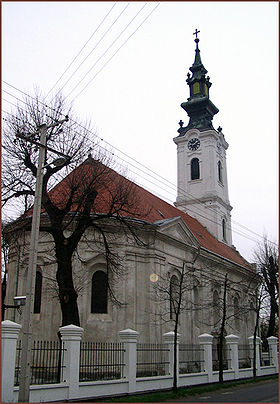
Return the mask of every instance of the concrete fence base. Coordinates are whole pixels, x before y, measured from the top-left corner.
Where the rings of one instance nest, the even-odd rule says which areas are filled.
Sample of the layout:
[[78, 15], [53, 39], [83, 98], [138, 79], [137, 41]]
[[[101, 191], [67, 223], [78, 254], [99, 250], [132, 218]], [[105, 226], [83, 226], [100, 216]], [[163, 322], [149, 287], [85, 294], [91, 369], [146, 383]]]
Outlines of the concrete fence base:
[[[111, 397], [115, 395], [121, 395], [172, 388], [174, 367], [174, 344], [175, 336], [173, 332], [164, 334], [163, 339], [168, 349], [168, 357], [165, 376], [136, 377], [137, 359], [137, 340], [139, 336], [139, 332], [128, 329], [119, 332], [119, 338], [124, 347], [124, 367], [122, 378], [118, 380], [79, 382], [80, 361], [80, 346], [83, 332], [82, 328], [70, 325], [59, 329], [64, 344], [65, 354], [63, 358], [61, 383], [44, 385], [31, 385], [30, 390], [30, 402], [46, 402], [84, 399], [89, 398]], [[14, 386], [15, 365], [17, 341], [21, 325], [6, 320], [2, 322], [2, 402], [17, 402], [19, 388]], [[198, 337], [201, 351], [202, 349], [204, 367], [201, 373], [179, 374], [179, 334], [177, 340], [177, 356], [178, 360], [176, 368], [178, 387], [190, 386], [218, 381], [218, 371], [213, 371], [212, 354], [213, 335], [203, 334]], [[229, 351], [228, 370], [224, 370], [224, 381], [253, 377], [253, 368], [239, 369], [238, 354], [238, 344], [239, 336], [229, 335], [226, 339], [226, 344]], [[271, 361], [270, 366], [260, 367], [259, 348], [257, 350], [257, 376], [272, 375], [278, 373], [278, 357], [277, 348], [278, 340], [274, 336], [268, 339]], [[249, 337], [249, 342], [252, 349], [253, 337]], [[257, 338], [257, 349], [261, 340]]]

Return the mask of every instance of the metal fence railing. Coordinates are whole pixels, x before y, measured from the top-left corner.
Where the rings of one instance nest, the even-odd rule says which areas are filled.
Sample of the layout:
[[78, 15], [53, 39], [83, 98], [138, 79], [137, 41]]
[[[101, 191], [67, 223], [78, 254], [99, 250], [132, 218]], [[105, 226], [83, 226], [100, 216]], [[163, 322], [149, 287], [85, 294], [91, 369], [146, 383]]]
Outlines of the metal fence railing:
[[169, 364], [168, 356], [169, 354], [169, 348], [164, 344], [137, 343], [137, 358], [136, 377], [160, 376], [166, 374], [167, 365]]
[[[213, 370], [215, 371], [219, 370], [219, 353], [218, 344], [213, 344], [212, 349], [212, 362]], [[223, 360], [222, 362], [223, 366], [223, 370], [227, 370], [228, 369], [229, 349], [225, 346], [224, 345], [222, 354]]]
[[238, 356], [239, 368], [242, 369], [248, 368], [252, 367], [252, 363], [251, 359], [253, 358], [253, 353], [251, 348], [250, 345], [246, 344], [247, 345], [238, 345]]
[[[31, 368], [31, 384], [34, 385], [42, 384], [59, 383], [61, 378], [61, 374], [63, 361], [64, 352], [65, 350], [62, 342], [58, 341], [33, 341], [32, 351]], [[22, 349], [21, 339], [18, 343], [16, 353], [15, 380], [15, 385], [19, 385], [20, 373], [20, 360]]]
[[[81, 382], [86, 381], [109, 380], [119, 379], [124, 377], [125, 357], [125, 346], [123, 342], [90, 342], [82, 341], [80, 347], [80, 360], [79, 379]], [[65, 351], [66, 350], [62, 341], [33, 341], [31, 367], [31, 385], [56, 383], [60, 383], [63, 372]], [[168, 344], [142, 343], [137, 343], [136, 348], [136, 377], [162, 376], [168, 374], [169, 366], [169, 358], [173, 352], [170, 353]], [[180, 344], [178, 353], [179, 369], [179, 374], [200, 373], [204, 371], [204, 357], [202, 345]], [[248, 345], [238, 345], [238, 355], [239, 369], [252, 368], [253, 351], [252, 346]], [[15, 381], [15, 386], [19, 385], [20, 373], [20, 362], [22, 350], [22, 346], [21, 341], [18, 341], [16, 352]], [[212, 364], [214, 372], [219, 369], [219, 352], [217, 343], [212, 345]], [[260, 358], [261, 366], [268, 366], [273, 363], [270, 351], [266, 352], [260, 347]], [[223, 370], [229, 369], [230, 350], [226, 344], [223, 348]]]
[[203, 363], [204, 365], [203, 354], [203, 350], [200, 345], [182, 344], [180, 344], [179, 349], [179, 373], [181, 374], [188, 373], [192, 373], [203, 372], [204, 368]]
[[124, 359], [124, 348], [123, 343], [105, 342], [90, 342], [85, 341], [81, 342], [80, 355], [80, 373], [79, 377], [80, 381], [110, 380], [115, 379], [119, 379], [123, 377]]

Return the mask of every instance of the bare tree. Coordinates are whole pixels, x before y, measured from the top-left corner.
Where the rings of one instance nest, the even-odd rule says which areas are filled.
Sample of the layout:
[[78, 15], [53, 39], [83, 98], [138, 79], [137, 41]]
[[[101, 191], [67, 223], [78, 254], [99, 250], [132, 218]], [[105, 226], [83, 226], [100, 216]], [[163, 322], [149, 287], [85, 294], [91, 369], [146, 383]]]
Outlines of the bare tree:
[[260, 316], [261, 309], [264, 295], [263, 292], [263, 285], [258, 285], [258, 286], [255, 291], [254, 307], [255, 315], [256, 313], [255, 320], [254, 332], [253, 337], [254, 335], [253, 342], [253, 378], [255, 379], [257, 375], [257, 368], [256, 364], [257, 352], [256, 353], [257, 346], [256, 341], [259, 328]]
[[158, 322], [159, 318], [162, 323], [171, 322], [174, 327], [174, 347], [173, 356], [174, 360], [173, 363], [174, 367], [173, 374], [173, 391], [178, 391], [177, 371], [176, 373], [178, 359], [177, 356], [177, 346], [179, 323], [181, 314], [192, 309], [193, 305], [192, 300], [188, 298], [188, 294], [193, 288], [196, 277], [194, 274], [194, 265], [200, 253], [200, 248], [192, 261], [184, 261], [180, 270], [178, 269], [175, 274], [170, 275], [168, 273], [159, 277], [158, 281], [154, 283], [155, 300], [157, 303], [161, 303], [161, 308], [160, 312], [155, 313]]
[[[258, 274], [253, 270], [247, 270], [242, 279], [238, 279], [228, 271], [221, 268], [221, 272], [217, 270], [217, 265], [211, 264], [204, 266], [199, 269], [199, 264], [194, 271], [196, 259], [199, 257], [199, 251], [197, 255], [192, 261], [182, 263], [182, 269], [176, 271], [176, 274], [161, 276], [154, 287], [155, 291], [156, 300], [161, 303], [160, 308], [161, 312], [157, 314], [163, 322], [171, 321], [174, 325], [175, 338], [177, 338], [178, 327], [181, 314], [187, 311], [201, 315], [196, 315], [195, 321], [201, 326], [206, 326], [215, 337], [215, 341], [217, 341], [217, 354], [219, 377], [219, 382], [223, 383], [225, 352], [225, 336], [229, 330], [236, 333], [241, 330], [241, 323], [248, 315], [250, 316], [255, 313], [256, 305], [256, 299], [255, 292], [257, 288], [259, 280]], [[176, 351], [174, 351], [174, 376], [173, 385], [175, 391], [177, 387], [176, 372]], [[198, 285], [202, 294], [200, 299], [195, 299], [191, 291], [194, 291]]]
[[[22, 253], [22, 247], [19, 242], [17, 234], [11, 235], [7, 238], [4, 230], [6, 223], [2, 223], [1, 253], [2, 257], [1, 268], [1, 292], [2, 304], [1, 308], [2, 312], [2, 322], [5, 318], [5, 313], [6, 309], [10, 308], [17, 309], [18, 312], [21, 313], [21, 308], [14, 305], [14, 301], [6, 302], [7, 292], [8, 271], [9, 265], [9, 257], [12, 252], [10, 251], [14, 251], [16, 258], [16, 273], [17, 275], [19, 271], [19, 267], [20, 257]], [[18, 296], [18, 279], [16, 275], [16, 279], [14, 283], [14, 296]], [[14, 310], [12, 319], [15, 321], [15, 312]]]
[[[81, 126], [61, 96], [57, 96], [49, 107], [39, 101], [41, 96], [37, 95], [33, 98], [26, 98], [24, 110], [20, 106], [6, 121], [3, 130], [3, 169], [2, 182], [4, 207], [21, 213], [20, 217], [5, 228], [7, 236], [23, 227], [30, 230], [37, 167], [39, 135], [37, 129], [42, 125], [57, 122], [67, 114], [70, 118], [69, 122], [51, 128], [48, 132], [42, 192], [42, 214], [40, 231], [49, 233], [53, 239], [55, 256], [57, 265], [56, 278], [62, 315], [62, 327], [69, 324], [80, 325], [80, 321], [77, 301], [78, 293], [73, 281], [73, 256], [86, 232], [89, 228], [99, 235], [99, 242], [103, 242], [103, 250], [107, 265], [107, 280], [110, 297], [116, 301], [110, 282], [120, 271], [118, 256], [111, 247], [106, 224], [110, 219], [119, 225], [122, 231], [130, 232], [138, 243], [142, 243], [134, 230], [129, 218], [145, 217], [144, 210], [140, 208], [134, 185], [124, 177], [113, 170], [114, 162], [111, 155], [90, 139], [89, 124]], [[52, 162], [55, 156], [53, 149], [70, 157], [61, 166], [53, 166]], [[85, 159], [91, 149], [94, 149], [94, 158], [90, 155]], [[22, 137], [28, 136], [32, 143], [25, 141]]]
[[[226, 330], [240, 330], [240, 325], [246, 316], [254, 314], [257, 307], [252, 307], [250, 303], [256, 299], [255, 292], [258, 287], [259, 276], [253, 271], [248, 271], [246, 275], [243, 279], [238, 281], [229, 276], [228, 271], [224, 275], [220, 274], [218, 278], [213, 276], [208, 269], [205, 276], [209, 283], [212, 283], [212, 288], [210, 290], [211, 294], [208, 299], [208, 304], [212, 311], [212, 317], [210, 314], [208, 322], [204, 320], [204, 324], [213, 328], [213, 334], [215, 335], [217, 342], [218, 368], [219, 374], [219, 383], [223, 383], [225, 352], [225, 342]], [[243, 298], [241, 298], [241, 293], [243, 293]], [[215, 289], [213, 294], [212, 289]]]
[[276, 321], [276, 317], [279, 317], [279, 266], [278, 262], [279, 258], [279, 251], [277, 246], [273, 243], [268, 240], [266, 236], [264, 236], [263, 242], [259, 244], [254, 253], [257, 268], [258, 272], [261, 276], [264, 290], [266, 292], [266, 296], [269, 302], [270, 309], [269, 312], [269, 320], [267, 329], [266, 338], [271, 336], [276, 335], [277, 326]]
[[2, 249], [1, 250], [2, 254], [1, 279], [1, 315], [2, 321], [4, 320], [5, 312], [5, 301], [7, 285], [7, 270], [8, 266], [7, 264], [9, 247], [8, 244], [2, 234], [1, 245]]

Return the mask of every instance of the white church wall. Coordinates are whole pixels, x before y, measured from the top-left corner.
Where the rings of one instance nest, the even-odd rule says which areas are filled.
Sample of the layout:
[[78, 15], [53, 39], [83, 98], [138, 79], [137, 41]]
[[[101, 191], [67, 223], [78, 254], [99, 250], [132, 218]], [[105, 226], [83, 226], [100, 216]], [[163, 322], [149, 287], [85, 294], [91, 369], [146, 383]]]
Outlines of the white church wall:
[[[100, 314], [91, 314], [91, 279], [95, 270], [105, 270], [106, 266], [105, 259], [98, 245], [94, 245], [94, 234], [88, 233], [85, 241], [81, 242], [79, 248], [79, 259], [77, 254], [72, 262], [79, 291], [78, 303], [80, 315], [80, 322], [85, 331], [84, 337], [89, 340], [111, 341], [116, 339], [119, 329], [131, 328], [139, 330], [142, 342], [161, 342], [162, 334], [173, 328], [172, 322], [164, 323], [155, 320], [153, 314], [161, 306], [152, 299], [153, 291], [153, 282], [149, 279], [152, 274], [164, 276], [173, 271], [180, 271], [183, 262], [191, 262], [196, 255], [197, 247], [192, 244], [191, 238], [183, 232], [179, 221], [175, 221], [176, 231], [170, 227], [165, 227], [166, 234], [162, 234], [162, 229], [158, 228], [157, 232], [149, 230], [142, 238], [150, 242], [148, 247], [138, 246], [130, 240], [128, 244], [125, 234], [114, 239], [115, 248], [121, 256], [123, 266], [126, 271], [126, 275], [120, 277], [114, 288], [120, 301], [127, 304], [119, 307], [108, 301], [108, 312]], [[191, 309], [181, 314], [180, 323], [180, 331], [183, 336], [182, 343], [193, 343], [202, 332], [212, 333], [213, 329], [213, 310], [211, 306], [213, 291], [208, 279], [203, 279], [211, 276], [221, 282], [227, 270], [231, 278], [235, 282], [245, 279], [242, 270], [238, 266], [206, 252], [202, 251], [195, 264], [196, 275], [200, 282], [197, 292], [198, 301], [204, 302], [206, 307], [199, 312], [199, 316]], [[57, 339], [57, 328], [61, 325], [61, 312], [59, 303], [55, 290], [55, 282], [50, 282], [50, 278], [55, 281], [56, 264], [50, 252], [53, 251], [50, 237], [39, 245], [39, 261], [43, 276], [43, 284], [41, 310], [40, 314], [35, 314], [33, 318], [33, 334], [35, 339]], [[9, 277], [7, 301], [12, 301], [17, 273], [17, 256], [13, 251], [9, 265]], [[18, 290], [22, 292], [23, 284], [23, 275], [27, 257], [21, 257], [18, 284]], [[21, 323], [22, 315], [9, 309], [5, 318]], [[247, 331], [248, 324], [252, 327], [253, 322], [247, 322], [243, 321], [241, 329], [241, 339], [247, 338], [251, 331]], [[195, 295], [190, 289], [188, 299], [193, 300]], [[234, 328], [227, 333], [237, 332]], [[166, 302], [166, 309], [170, 305]]]
[[[184, 136], [180, 136], [173, 139], [177, 146], [177, 173], [178, 193], [176, 201], [176, 205], [185, 212], [198, 219], [207, 229], [207, 230], [219, 240], [231, 245], [232, 241], [231, 230], [230, 205], [229, 201], [227, 175], [226, 152], [228, 145], [221, 133], [214, 130], [208, 130], [201, 132], [196, 129], [189, 129]], [[191, 180], [191, 161], [195, 158], [199, 159], [199, 179]], [[199, 139], [200, 145], [197, 150], [189, 150], [188, 145], [189, 140], [195, 138]], [[222, 219], [225, 218], [227, 223], [227, 236], [224, 240], [222, 229]], [[221, 162], [221, 182], [219, 179], [218, 163]]]

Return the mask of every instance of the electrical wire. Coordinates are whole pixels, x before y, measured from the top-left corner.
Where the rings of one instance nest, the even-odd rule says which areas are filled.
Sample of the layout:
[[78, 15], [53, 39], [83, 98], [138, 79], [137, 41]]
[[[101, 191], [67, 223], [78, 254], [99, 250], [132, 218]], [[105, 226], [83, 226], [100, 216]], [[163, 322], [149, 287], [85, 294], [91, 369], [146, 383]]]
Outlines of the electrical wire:
[[[87, 76], [92, 70], [96, 65], [105, 55], [120, 37], [128, 28], [130, 25], [139, 14], [144, 8], [147, 4], [146, 2], [141, 8], [120, 33], [109, 46], [101, 55], [95, 62], [92, 66], [86, 73], [83, 77], [70, 92], [65, 98], [68, 98], [81, 83], [82, 82], [84, 81]], [[72, 77], [77, 70], [78, 70], [80, 66], [79, 66], [73, 74], [65, 84], [66, 85]], [[94, 51], [96, 47], [95, 47], [90, 53], [87, 57]], [[82, 62], [83, 63], [87, 58]], [[103, 39], [103, 38], [104, 37], [100, 38]], [[64, 88], [63, 86], [62, 90]]]
[[[123, 152], [104, 140], [94, 133], [83, 126], [79, 123], [72, 120], [74, 122], [82, 128], [88, 130], [93, 136], [98, 138], [105, 143], [115, 150], [119, 152], [135, 162], [150, 172], [147, 173], [138, 167], [133, 166], [133, 165], [122, 158], [118, 156], [119, 159], [132, 166], [138, 170], [162, 183], [163, 182], [151, 176], [150, 173], [151, 172], [165, 181], [170, 184], [176, 189], [176, 186], [166, 179], [149, 168], [145, 166], [139, 162], [135, 159]], [[259, 237], [264, 239], [264, 237], [253, 231], [245, 226], [242, 225], [237, 222], [234, 223]], [[235, 233], [247, 238], [252, 241], [257, 241], [243, 234], [232, 228], [228, 227], [228, 229]], [[191, 194], [186, 192], [186, 191], [179, 188], [183, 193], [191, 199], [195, 199], [204, 207], [202, 203]], [[216, 221], [214, 221], [206, 216], [193, 211], [188, 208], [188, 210], [195, 213], [199, 216], [211, 221], [216, 224], [221, 224]], [[4, 83], [15, 89], [20, 92], [29, 97], [35, 100], [35, 98], [20, 90], [8, 83], [4, 81]], [[38, 101], [44, 106], [55, 111], [52, 107], [50, 107], [42, 102]], [[101, 148], [107, 153], [109, 153], [107, 149], [100, 145]], [[167, 199], [172, 203], [174, 202], [164, 196], [163, 199]], [[152, 184], [164, 189], [157, 184]], [[139, 176], [139, 172], [138, 174], [130, 170], [132, 172]], [[145, 179], [145, 181], [150, 181], [143, 177], [140, 177]], [[271, 241], [271, 243], [277, 245], [277, 244]], [[153, 190], [150, 192], [154, 193], [155, 191]], [[19, 100], [15, 95], [14, 97]], [[171, 187], [165, 184], [163, 185]], [[208, 208], [211, 210], [211, 207]], [[9, 94], [12, 96], [14, 95]], [[215, 210], [212, 211], [216, 212]], [[70, 120], [71, 122], [71, 117]]]
[[[219, 223], [217, 222], [212, 220], [204, 215], [202, 215], [198, 213], [199, 216], [204, 218], [217, 224]], [[243, 233], [237, 232], [237, 230], [231, 229], [234, 232], [245, 237], [246, 237]], [[150, 175], [145, 172], [137, 167], [134, 166], [136, 169], [141, 171], [144, 172], [145, 175]], [[132, 164], [128, 162], [123, 159], [119, 158], [123, 161], [131, 165]], [[167, 198], [166, 197], [162, 199], [167, 199], [172, 203], [174, 202], [172, 201], [171, 201]], [[259, 237], [263, 237], [254, 232], [252, 233], [254, 233]], [[101, 147], [106, 151], [104, 152], [108, 152], [106, 149], [101, 146], [99, 147]], [[143, 177], [140, 177], [145, 179], [145, 181], [150, 181]], [[138, 161], [134, 159], [137, 163], [141, 165]], [[162, 178], [164, 177], [162, 177], [155, 173], [155, 175], [156, 175]], [[158, 187], [160, 185], [152, 183]], [[250, 229], [246, 228], [247, 230], [252, 232]], [[251, 238], [247, 237], [251, 240], [256, 241]], [[192, 212], [193, 212], [196, 213], [190, 209], [188, 210]], [[149, 170], [148, 168], [144, 166], [144, 168], [148, 169]], [[94, 135], [95, 135], [92, 131], [91, 133]], [[127, 157], [131, 158], [131, 157], [127, 155]], [[139, 172], [138, 174], [134, 173], [139, 176]], [[183, 190], [186, 195], [187, 193]], [[82, 125], [79, 126], [83, 127], [85, 129]], [[152, 192], [155, 192], [153, 189]], [[153, 177], [155, 179], [158, 181], [157, 179]], [[173, 187], [176, 187], [173, 185], [172, 183]], [[229, 230], [230, 230], [229, 226], [228, 229]], [[32, 98], [34, 97], [29, 96]], [[162, 187], [159, 188], [163, 189]], [[26, 94], [27, 96], [29, 95], [27, 94]], [[47, 107], [50, 108], [52, 107]]]
[[66, 73], [67, 72], [78, 57], [89, 42], [101, 26], [109, 15], [115, 6], [116, 6], [117, 2], [115, 2], [108, 12], [97, 27], [94, 31], [90, 37], [83, 46], [62, 74], [49, 91], [46, 95], [45, 98], [46, 98], [59, 82]]
[[73, 101], [80, 96], [80, 95], [92, 82], [98, 75], [106, 66], [115, 56], [128, 41], [138, 30], [150, 16], [160, 4], [161, 3], [158, 3], [151, 12], [150, 12], [136, 29], [123, 43], [116, 51], [108, 60], [93, 77], [86, 85], [72, 100]]
[[[129, 2], [110, 26], [105, 32], [95, 46], [91, 51], [80, 64], [72, 74], [60, 90], [61, 91], [67, 85], [70, 80], [80, 68], [83, 64], [93, 52], [101, 42], [114, 25], [119, 19], [129, 5]], [[80, 83], [83, 79], [74, 87], [76, 88]], [[96, 61], [95, 65], [97, 63]], [[86, 75], [88, 74], [87, 72]]]

